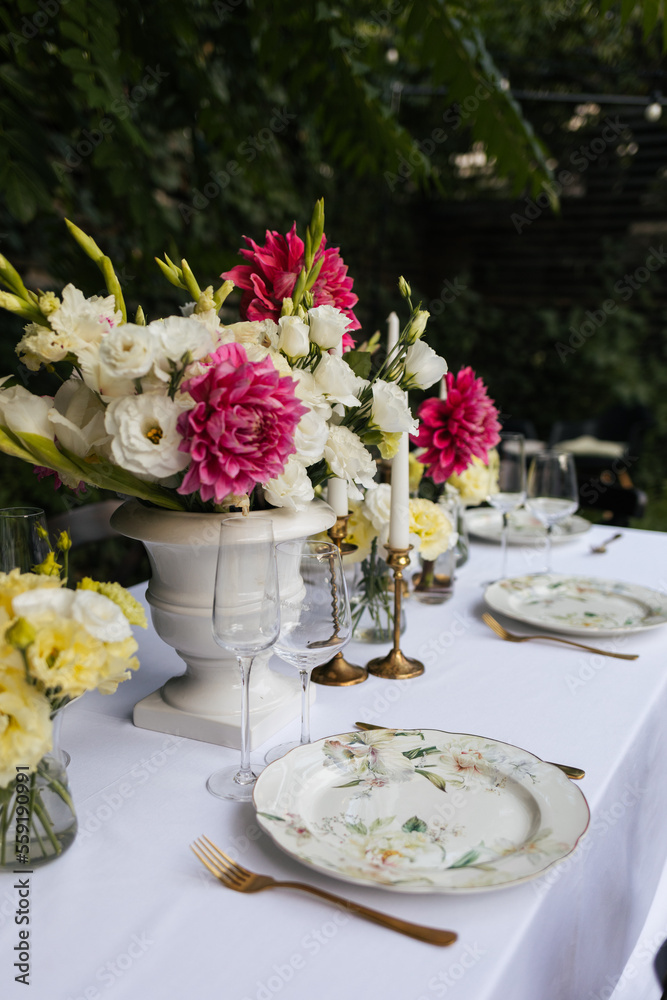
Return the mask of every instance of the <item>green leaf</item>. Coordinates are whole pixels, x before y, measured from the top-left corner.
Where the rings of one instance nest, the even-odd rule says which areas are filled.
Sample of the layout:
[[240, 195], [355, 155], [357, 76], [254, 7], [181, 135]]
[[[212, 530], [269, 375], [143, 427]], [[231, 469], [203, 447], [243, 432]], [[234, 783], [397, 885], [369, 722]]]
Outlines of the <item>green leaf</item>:
[[257, 815], [263, 816], [263, 817], [273, 821], [280, 822], [285, 822], [284, 817], [278, 816], [262, 811], [258, 811]]
[[416, 767], [415, 773], [423, 775], [425, 777], [440, 790], [446, 793], [446, 782], [441, 776], [433, 772], [424, 770]]
[[456, 869], [466, 867], [472, 865], [479, 858], [480, 854], [479, 850], [471, 849], [454, 863], [448, 867], [451, 869]]
[[418, 747], [407, 751], [403, 751], [402, 755], [411, 760], [421, 757], [428, 754], [439, 753], [439, 751], [435, 745], [427, 748], [423, 747]]
[[356, 779], [347, 783], [334, 786], [334, 787], [341, 788], [353, 787], [358, 785], [361, 783], [361, 779]]
[[427, 824], [425, 822], [415, 815], [406, 821], [402, 826], [402, 831], [407, 833], [414, 832], [418, 832], [423, 833], [427, 832], [428, 828]]
[[372, 359], [369, 352], [354, 349], [343, 354], [343, 358], [357, 376], [366, 379], [370, 378]]
[[368, 831], [366, 826], [360, 821], [354, 823], [350, 822], [345, 823], [346, 828], [355, 833], [362, 835], [367, 835]]

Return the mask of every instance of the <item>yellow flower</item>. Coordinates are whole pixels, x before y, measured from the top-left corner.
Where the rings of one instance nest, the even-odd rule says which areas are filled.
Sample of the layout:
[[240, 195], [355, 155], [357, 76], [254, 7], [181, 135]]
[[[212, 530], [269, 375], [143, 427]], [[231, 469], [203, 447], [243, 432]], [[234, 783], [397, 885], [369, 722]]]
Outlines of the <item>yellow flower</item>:
[[57, 577], [47, 577], [34, 573], [21, 574], [18, 569], [14, 569], [9, 573], [0, 573], [0, 607], [6, 612], [9, 617], [13, 617], [12, 602], [13, 598], [29, 590], [37, 588], [59, 588], [63, 582]]
[[17, 618], [5, 631], [4, 637], [7, 643], [18, 650], [25, 650], [33, 641], [35, 637], [35, 630], [32, 624], [24, 618]]
[[385, 460], [390, 460], [396, 455], [400, 442], [402, 436], [401, 432], [382, 432], [382, 439], [378, 445], [381, 457]]
[[346, 542], [357, 545], [357, 551], [345, 557], [345, 562], [359, 562], [367, 558], [370, 554], [371, 544], [377, 533], [371, 522], [366, 515], [363, 502], [350, 500], [349, 505], [349, 518], [347, 528]]
[[142, 606], [124, 587], [117, 583], [95, 581], [90, 578], [86, 577], [78, 584], [77, 589], [90, 590], [97, 592], [108, 598], [118, 605], [131, 625], [138, 625], [146, 629], [147, 625], [146, 615]]
[[56, 561], [55, 553], [51, 550], [43, 561], [43, 562], [33, 567], [34, 572], [37, 574], [49, 577], [59, 577], [62, 567], [63, 566]]
[[485, 501], [490, 493], [498, 491], [498, 454], [495, 449], [489, 452], [489, 465], [485, 465], [478, 457], [473, 456], [472, 463], [464, 472], [450, 476], [448, 483], [457, 489], [462, 503], [469, 505], [476, 505]]
[[418, 536], [420, 542], [419, 553], [426, 560], [434, 560], [448, 549], [453, 527], [444, 509], [431, 501], [419, 498], [409, 500], [410, 517], [410, 533]]
[[411, 451], [409, 454], [409, 489], [411, 493], [417, 493], [420, 484], [423, 477], [425, 466], [418, 459], [415, 452]]
[[55, 621], [47, 621], [38, 625], [34, 641], [26, 651], [29, 673], [47, 690], [61, 697], [66, 695], [73, 699], [88, 690], [98, 688], [104, 693], [115, 691], [118, 683], [130, 675], [128, 671], [138, 666], [138, 661], [128, 658], [138, 649], [135, 640], [131, 637], [118, 643], [105, 643], [95, 638], [78, 622], [61, 618]]
[[17, 775], [16, 767], [27, 767], [31, 773], [41, 759], [52, 747], [52, 727], [50, 719], [50, 705], [47, 698], [26, 681], [18, 652], [5, 648], [0, 654], [2, 661], [0, 669], [0, 787], [5, 788]]

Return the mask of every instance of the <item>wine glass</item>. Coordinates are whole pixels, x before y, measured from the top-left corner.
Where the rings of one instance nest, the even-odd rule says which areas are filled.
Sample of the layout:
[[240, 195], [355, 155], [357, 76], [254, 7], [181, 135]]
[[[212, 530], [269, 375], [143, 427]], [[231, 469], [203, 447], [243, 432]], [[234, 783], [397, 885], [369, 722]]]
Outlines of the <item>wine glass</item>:
[[[8, 572], [17, 567], [21, 573], [31, 572], [34, 566], [40, 564], [48, 554], [47, 531], [44, 511], [36, 507], [23, 506], [0, 509], [0, 571]], [[41, 537], [37, 529], [39, 527], [43, 533]]]
[[546, 526], [547, 532], [546, 561], [546, 574], [551, 572], [552, 531], [555, 524], [563, 520], [575, 512], [578, 507], [578, 485], [574, 457], [570, 454], [562, 452], [548, 451], [538, 454], [533, 458], [528, 474], [526, 508], [530, 511]]
[[241, 801], [250, 801], [256, 776], [250, 767], [249, 710], [249, 681], [252, 664], [256, 654], [272, 646], [279, 634], [280, 618], [277, 567], [272, 522], [269, 518], [235, 515], [221, 521], [212, 618], [213, 637], [218, 645], [236, 654], [241, 676], [242, 698], [241, 731], [241, 767], [228, 767], [214, 772], [207, 781], [208, 790], [219, 797]]
[[280, 581], [297, 580], [299, 585], [290, 592], [281, 582], [281, 629], [273, 650], [285, 661], [299, 670], [301, 682], [301, 736], [298, 742], [282, 744], [269, 751], [264, 758], [269, 764], [297, 746], [310, 743], [310, 713], [309, 690], [312, 670], [328, 661], [349, 642], [351, 635], [351, 617], [347, 588], [339, 550], [333, 543], [307, 539], [280, 543], [276, 546]]
[[[486, 499], [492, 506], [501, 512], [502, 518], [501, 545], [501, 579], [506, 578], [507, 556], [507, 545], [509, 514], [520, 506], [526, 500], [526, 483], [524, 445], [524, 435], [519, 433], [502, 432], [497, 447], [499, 462], [497, 470], [499, 484], [495, 490], [495, 483], [490, 483], [490, 491]], [[490, 477], [494, 475], [494, 471], [490, 465]]]

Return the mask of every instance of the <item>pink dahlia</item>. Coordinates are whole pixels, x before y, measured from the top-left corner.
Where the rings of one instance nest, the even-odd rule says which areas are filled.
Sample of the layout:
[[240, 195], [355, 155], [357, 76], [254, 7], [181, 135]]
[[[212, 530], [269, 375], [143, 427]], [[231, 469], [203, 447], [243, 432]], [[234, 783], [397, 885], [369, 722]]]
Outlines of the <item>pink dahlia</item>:
[[[269, 318], [277, 322], [281, 313], [283, 299], [292, 295], [295, 283], [304, 263], [304, 244], [296, 232], [296, 222], [286, 236], [267, 229], [265, 244], [261, 247], [250, 238], [243, 236], [250, 249], [240, 249], [239, 253], [251, 263], [238, 265], [220, 276], [229, 279], [244, 291], [240, 306], [241, 318], [253, 321]], [[337, 248], [326, 248], [325, 234], [314, 261], [324, 259], [319, 275], [312, 289], [315, 306], [331, 305], [339, 309], [350, 321], [349, 330], [360, 329], [360, 324], [352, 310], [359, 298], [352, 292], [353, 279], [347, 275], [348, 268], [344, 263]], [[343, 349], [354, 346], [354, 341], [346, 332], [343, 336]]]
[[418, 458], [426, 467], [426, 473], [436, 483], [443, 483], [453, 474], [459, 474], [469, 467], [474, 455], [486, 463], [489, 449], [498, 444], [500, 427], [497, 408], [488, 396], [486, 388], [481, 378], [476, 378], [471, 367], [464, 367], [455, 375], [449, 371], [446, 375], [447, 398], [443, 400], [433, 397], [424, 401], [417, 412], [420, 423], [418, 434], [410, 438], [418, 447], [426, 450]]
[[191, 461], [178, 492], [186, 495], [199, 490], [202, 500], [220, 502], [230, 494], [248, 493], [257, 485], [283, 473], [289, 456], [295, 452], [294, 433], [301, 417], [307, 410], [295, 395], [295, 383], [289, 376], [281, 377], [268, 357], [257, 363], [249, 362], [244, 347], [234, 342], [220, 347], [211, 357], [211, 364], [205, 372], [184, 382], [183, 387], [195, 401], [195, 407], [179, 416], [177, 428], [183, 439], [178, 448], [190, 455]]

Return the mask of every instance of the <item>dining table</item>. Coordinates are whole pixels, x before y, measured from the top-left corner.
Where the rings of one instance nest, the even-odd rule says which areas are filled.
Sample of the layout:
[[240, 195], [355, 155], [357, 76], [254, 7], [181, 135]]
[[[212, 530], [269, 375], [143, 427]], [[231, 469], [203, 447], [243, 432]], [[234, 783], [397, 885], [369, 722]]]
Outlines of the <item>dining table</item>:
[[[452, 598], [436, 606], [408, 598], [401, 650], [424, 663], [423, 675], [403, 680], [374, 677], [350, 687], [313, 686], [312, 740], [353, 732], [357, 721], [394, 729], [425, 729], [477, 735], [525, 749], [538, 758], [582, 768], [586, 776], [577, 783], [590, 808], [590, 823], [571, 854], [529, 879], [485, 890], [413, 892], [343, 881], [304, 864], [281, 849], [258, 822], [253, 804], [217, 799], [206, 790], [206, 779], [215, 768], [238, 761], [239, 750], [135, 727], [132, 706], [185, 667], [151, 627], [136, 630], [140, 668], [110, 696], [91, 692], [65, 708], [61, 743], [71, 758], [67, 771], [79, 823], [75, 842], [61, 857], [32, 871], [0, 875], [0, 997], [51, 1000], [187, 1000], [316, 1000], [331, 1000], [358, 995], [399, 1000], [608, 1000], [637, 941], [667, 858], [667, 626], [581, 640], [608, 650], [638, 654], [635, 660], [616, 659], [545, 640], [513, 644], [498, 637], [483, 622], [485, 584], [500, 572], [500, 548], [493, 541], [471, 540], [468, 560], [458, 568]], [[667, 533], [596, 525], [553, 548], [553, 572], [635, 583], [667, 594]], [[305, 882], [406, 920], [457, 933], [447, 948], [421, 942], [370, 922], [328, 902], [286, 888], [248, 895], [225, 888], [196, 858], [189, 846], [203, 834], [250, 871]], [[539, 573], [545, 556], [542, 540], [531, 539], [508, 547], [509, 576]], [[29, 990], [17, 978], [19, 892], [29, 878]], [[251, 754], [259, 768], [271, 745], [298, 738], [298, 718]], [[346, 659], [362, 665], [391, 647], [350, 642]], [[602, 555], [590, 551], [615, 530], [623, 535]], [[498, 615], [504, 625], [521, 635], [539, 630]], [[131, 592], [145, 603], [146, 583], [135, 586]], [[274, 670], [291, 670], [275, 658]]]

